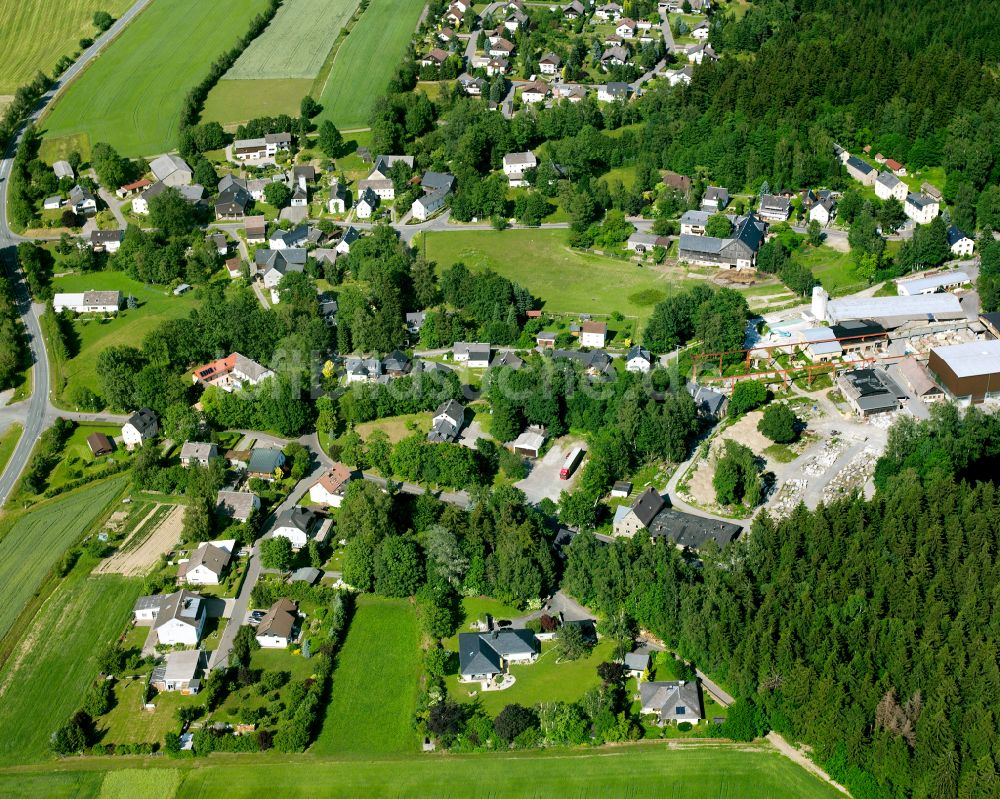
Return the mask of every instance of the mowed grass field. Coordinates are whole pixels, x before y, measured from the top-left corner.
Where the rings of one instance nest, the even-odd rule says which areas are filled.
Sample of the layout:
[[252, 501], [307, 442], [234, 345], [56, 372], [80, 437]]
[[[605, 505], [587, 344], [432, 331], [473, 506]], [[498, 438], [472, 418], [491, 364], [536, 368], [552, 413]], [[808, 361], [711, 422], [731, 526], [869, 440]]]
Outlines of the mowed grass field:
[[341, 129], [366, 127], [371, 109], [381, 96], [399, 63], [415, 30], [424, 4], [424, 0], [371, 0], [370, 4], [337, 52], [330, 74], [318, 100], [324, 108], [316, 122], [329, 118]]
[[9, 765], [48, 759], [50, 735], [78, 708], [89, 684], [97, 675], [96, 659], [102, 648], [116, 638], [127, 624], [132, 606], [141, 592], [142, 581], [115, 576], [89, 577], [87, 573], [91, 561], [79, 565], [43, 604], [0, 674], [0, 728], [5, 732], [0, 738], [0, 764]]
[[[321, 733], [309, 751], [319, 755], [343, 754], [374, 755], [416, 751], [418, 742], [412, 723], [417, 697], [421, 655], [415, 609], [408, 601], [364, 596], [359, 601], [332, 678], [332, 690]], [[364, 791], [355, 795], [371, 795]]]
[[0, 527], [0, 584], [3, 588], [3, 601], [0, 605], [0, 638], [6, 635], [28, 601], [38, 588], [47, 573], [59, 560], [65, 551], [94, 521], [122, 489], [124, 481], [120, 478], [94, 484], [62, 498], [56, 498]]
[[656, 304], [667, 296], [693, 284], [680, 270], [653, 266], [639, 266], [633, 262], [608, 258], [572, 250], [566, 243], [568, 231], [560, 229], [518, 229], [502, 231], [437, 231], [426, 234], [426, 255], [429, 260], [437, 262], [439, 273], [459, 260], [474, 271], [488, 268], [524, 286], [544, 302], [544, 310], [557, 313], [585, 313], [608, 314], [617, 311], [631, 317], [646, 318]]
[[[0, 797], [108, 797], [124, 795], [101, 792], [101, 787], [131, 786], [137, 789], [128, 799], [206, 799], [238, 799], [269, 795], [287, 797], [446, 797], [452, 799], [534, 799], [551, 796], [581, 799], [640, 796], [700, 799], [830, 799], [844, 796], [767, 746], [699, 744], [675, 748], [659, 743], [649, 745], [625, 746], [596, 750], [555, 748], [551, 750], [473, 755], [415, 755], [385, 759], [346, 759], [342, 762], [304, 757], [299, 768], [295, 757], [270, 754], [234, 757], [229, 763], [190, 761], [161, 762], [145, 771], [138, 771], [132, 763], [103, 761], [129, 776], [117, 779], [103, 777], [101, 771], [62, 770], [45, 774], [24, 771], [0, 776]], [[154, 792], [152, 774], [164, 771], [160, 792]], [[176, 769], [181, 768], [180, 787], [176, 789]]]
[[299, 116], [301, 99], [310, 92], [314, 80], [289, 78], [285, 79], [239, 80], [222, 79], [211, 91], [206, 101], [201, 121], [213, 121], [225, 125], [237, 125], [257, 116], [274, 116], [285, 114], [294, 117]]
[[61, 56], [71, 54], [79, 49], [79, 40], [84, 37], [96, 38], [96, 30], [93, 25], [93, 16], [96, 11], [106, 11], [116, 18], [133, 4], [130, 0], [64, 0], [56, 4], [49, 0], [0, 0], [0, 95], [13, 94], [17, 88], [31, 80], [39, 69], [49, 75]]
[[255, 40], [226, 74], [227, 79], [244, 80], [279, 78], [315, 78], [323, 65], [334, 41], [357, 7], [359, 0], [285, 0], [265, 32]]
[[152, 3], [94, 63], [72, 84], [40, 126], [46, 137], [59, 137], [86, 132], [91, 143], [106, 141], [127, 156], [155, 155], [176, 148], [179, 109], [188, 90], [206, 76], [210, 64], [247, 30], [250, 19], [265, 8], [266, 0], [219, 0], [207, 3], [200, 0], [170, 0]]
[[120, 290], [124, 298], [131, 294], [138, 302], [138, 309], [122, 310], [112, 319], [90, 318], [74, 320], [73, 327], [79, 339], [79, 349], [76, 355], [58, 368], [53, 382], [56, 393], [65, 403], [68, 390], [76, 385], [82, 385], [99, 395], [100, 387], [96, 366], [98, 355], [106, 347], [116, 345], [129, 345], [141, 348], [143, 337], [166, 319], [186, 317], [199, 303], [192, 292], [176, 297], [167, 287], [146, 285], [120, 272], [97, 272], [69, 275], [54, 279], [54, 291], [59, 292], [81, 292], [87, 290]]

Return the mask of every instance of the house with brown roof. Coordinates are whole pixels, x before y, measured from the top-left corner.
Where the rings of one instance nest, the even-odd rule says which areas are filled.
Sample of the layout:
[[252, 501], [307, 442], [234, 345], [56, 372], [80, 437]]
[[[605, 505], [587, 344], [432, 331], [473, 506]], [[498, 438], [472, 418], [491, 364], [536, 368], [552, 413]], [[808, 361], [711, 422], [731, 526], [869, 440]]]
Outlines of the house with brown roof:
[[353, 476], [352, 470], [343, 463], [337, 462], [327, 471], [318, 480], [310, 489], [310, 498], [312, 502], [338, 508], [341, 506], [346, 492], [347, 486]]
[[110, 454], [113, 450], [113, 446], [111, 441], [105, 433], [93, 432], [87, 438], [87, 444], [93, 455], [97, 457]]
[[[231, 560], [231, 548], [234, 542], [203, 542], [191, 554], [188, 560], [181, 562], [178, 567], [177, 580], [178, 585], [188, 584], [197, 585], [218, 585], [225, 570]], [[229, 545], [230, 549], [225, 548], [225, 544]]]
[[602, 322], [586, 321], [581, 325], [581, 345], [585, 347], [592, 347], [601, 348], [605, 346], [608, 329], [607, 324]]
[[262, 648], [286, 648], [295, 640], [295, 630], [298, 619], [297, 607], [293, 601], [284, 597], [271, 606], [256, 629], [256, 639]]

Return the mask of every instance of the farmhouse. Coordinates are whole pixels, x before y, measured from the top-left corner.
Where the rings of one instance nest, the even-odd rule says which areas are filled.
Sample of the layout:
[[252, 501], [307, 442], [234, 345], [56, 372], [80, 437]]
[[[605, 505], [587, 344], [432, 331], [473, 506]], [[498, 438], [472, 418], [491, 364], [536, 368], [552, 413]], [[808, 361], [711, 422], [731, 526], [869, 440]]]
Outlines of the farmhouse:
[[230, 518], [240, 522], [246, 521], [254, 511], [260, 509], [260, 499], [255, 493], [241, 491], [219, 490], [217, 497], [216, 513], [225, 518]]
[[262, 648], [287, 648], [295, 639], [295, 629], [298, 622], [298, 610], [294, 602], [286, 598], [282, 598], [271, 606], [256, 629], [256, 639]]
[[226, 357], [198, 367], [193, 370], [192, 378], [194, 383], [198, 383], [215, 386], [229, 393], [241, 390], [245, 385], [256, 386], [265, 380], [274, 376], [274, 372], [237, 352]]
[[150, 169], [157, 181], [169, 186], [177, 187], [190, 184], [193, 177], [193, 170], [183, 159], [176, 155], [168, 154], [157, 157], [150, 164]]
[[122, 440], [128, 450], [132, 450], [146, 441], [155, 438], [159, 433], [157, 418], [154, 412], [148, 408], [143, 408], [131, 415], [122, 428]]
[[454, 400], [448, 400], [438, 408], [432, 421], [432, 427], [427, 436], [428, 440], [434, 443], [449, 443], [455, 441], [464, 423], [464, 406]]
[[310, 489], [310, 499], [314, 503], [340, 508], [348, 485], [353, 476], [350, 468], [341, 463], [337, 462], [319, 478], [317, 482]]
[[218, 457], [218, 449], [217, 445], [213, 443], [191, 442], [185, 442], [182, 446], [179, 457], [182, 465], [186, 467], [193, 465], [208, 466], [212, 459]]
[[232, 147], [233, 157], [239, 161], [256, 161], [273, 160], [279, 151], [290, 151], [292, 139], [290, 133], [284, 132], [280, 133], [267, 134], [263, 137], [250, 139], [236, 140]]
[[117, 313], [121, 304], [121, 293], [117, 291], [86, 291], [81, 293], [56, 293], [53, 298], [53, 308], [57, 313], [67, 310], [77, 313]]
[[681, 681], [645, 682], [639, 684], [641, 710], [641, 714], [657, 716], [660, 724], [686, 722], [696, 724], [701, 720], [703, 713], [699, 686], [696, 681]]
[[963, 403], [982, 403], [985, 399], [1000, 396], [1000, 339], [987, 340], [933, 348], [930, 353], [928, 367], [951, 397]]
[[[220, 583], [222, 575], [230, 562], [233, 543], [227, 542], [202, 542], [191, 555], [188, 560], [180, 563], [177, 575], [177, 583], [182, 584], [186, 583], [194, 585], [216, 585]], [[219, 544], [229, 544], [228, 548]]]
[[766, 224], [756, 218], [753, 214], [738, 218], [731, 237], [725, 238], [681, 234], [678, 255], [679, 260], [701, 265], [712, 266], [728, 269], [746, 270], [754, 268], [756, 256], [764, 239]]
[[480, 682], [485, 683], [506, 672], [510, 664], [519, 664], [532, 663], [537, 660], [539, 645], [534, 633], [526, 629], [498, 629], [489, 632], [479, 633], [460, 633], [458, 637], [459, 659], [459, 681], [464, 682]]
[[318, 514], [311, 509], [295, 506], [284, 511], [277, 517], [274, 527], [268, 537], [285, 537], [291, 542], [293, 549], [297, 550], [306, 546], [319, 524], [320, 518]]

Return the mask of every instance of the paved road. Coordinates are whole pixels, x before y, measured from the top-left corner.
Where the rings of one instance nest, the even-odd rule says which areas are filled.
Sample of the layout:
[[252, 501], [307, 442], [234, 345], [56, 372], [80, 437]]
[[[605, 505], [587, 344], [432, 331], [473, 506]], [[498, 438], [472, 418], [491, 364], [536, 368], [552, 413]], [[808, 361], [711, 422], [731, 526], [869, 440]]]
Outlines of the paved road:
[[[14, 246], [25, 239], [10, 230], [7, 214], [7, 189], [17, 145], [23, 135], [23, 131], [12, 141], [0, 162], [0, 259], [5, 271], [12, 275], [12, 283], [17, 309], [26, 331], [33, 364], [33, 393], [26, 402], [18, 404], [24, 431], [12, 456], [0, 478], [0, 505], [5, 502], [27, 463], [34, 443], [56, 415], [49, 402], [50, 380], [47, 356], [38, 318], [45, 307], [32, 304], [22, 274], [15, 272]], [[138, 0], [110, 29], [100, 36], [54, 84], [42, 97], [36, 110], [30, 118], [34, 122], [47, 109], [56, 95], [83, 70], [120, 31], [152, 1]]]

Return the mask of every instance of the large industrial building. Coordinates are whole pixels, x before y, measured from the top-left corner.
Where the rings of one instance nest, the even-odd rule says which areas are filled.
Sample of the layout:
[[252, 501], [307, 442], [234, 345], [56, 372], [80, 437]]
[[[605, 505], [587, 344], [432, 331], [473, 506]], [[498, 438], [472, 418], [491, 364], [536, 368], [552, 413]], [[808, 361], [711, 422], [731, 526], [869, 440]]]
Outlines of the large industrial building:
[[873, 320], [889, 330], [910, 322], [927, 323], [965, 319], [966, 315], [957, 296], [949, 293], [921, 294], [914, 296], [876, 297], [850, 297], [832, 300], [824, 288], [817, 286], [813, 291], [810, 315], [814, 321], [825, 321], [831, 325], [857, 320]]
[[931, 350], [928, 366], [930, 370], [952, 398], [962, 402], [980, 403], [989, 398], [1000, 398], [1000, 340], [992, 339], [941, 347]]

